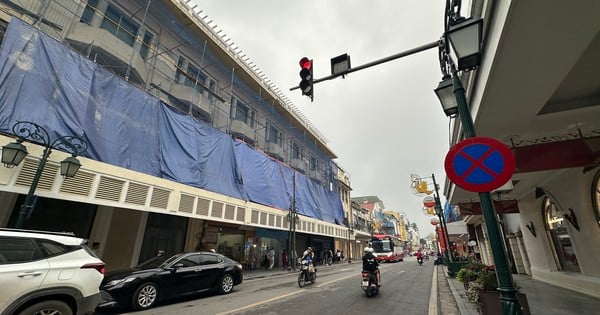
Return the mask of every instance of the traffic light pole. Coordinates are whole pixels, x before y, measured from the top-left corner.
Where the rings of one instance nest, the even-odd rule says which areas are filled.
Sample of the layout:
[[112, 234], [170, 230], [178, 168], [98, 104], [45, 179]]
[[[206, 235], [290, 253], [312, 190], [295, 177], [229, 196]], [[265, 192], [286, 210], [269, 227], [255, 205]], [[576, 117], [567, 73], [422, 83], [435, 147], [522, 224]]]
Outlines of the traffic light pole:
[[[439, 47], [439, 40], [420, 46], [380, 59], [358, 66], [338, 73], [321, 78], [313, 80], [313, 84], [336, 78], [340, 76], [344, 76], [350, 73], [365, 69], [370, 67], [394, 60], [430, 49]], [[300, 86], [290, 88], [290, 91], [295, 90], [300, 88]]]

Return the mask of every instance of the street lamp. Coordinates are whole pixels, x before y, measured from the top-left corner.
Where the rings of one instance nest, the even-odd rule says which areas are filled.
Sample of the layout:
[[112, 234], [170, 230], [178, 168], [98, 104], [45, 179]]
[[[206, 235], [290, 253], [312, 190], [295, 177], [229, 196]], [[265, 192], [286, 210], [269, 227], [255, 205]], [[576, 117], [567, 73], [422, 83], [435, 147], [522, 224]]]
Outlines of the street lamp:
[[351, 254], [352, 250], [351, 241], [351, 234], [352, 236], [354, 232], [351, 225], [349, 223], [348, 234], [348, 250], [346, 254], [346, 257], [348, 257], [348, 263], [351, 263]]
[[291, 200], [291, 205], [289, 210], [288, 219], [290, 226], [289, 225], [288, 248], [288, 259], [291, 263], [292, 270], [296, 271], [296, 223], [299, 218], [298, 217], [296, 206], [296, 189], [295, 170], [293, 173], [293, 194]]
[[44, 150], [24, 203], [21, 207], [18, 219], [15, 225], [16, 228], [22, 228], [25, 222], [34, 210], [34, 194], [46, 163], [53, 149], [64, 151], [73, 154], [61, 162], [61, 175], [67, 177], [74, 177], [82, 164], [76, 158], [77, 154], [87, 151], [87, 142], [76, 136], [64, 136], [51, 141], [49, 134], [43, 127], [35, 123], [27, 121], [19, 121], [12, 126], [12, 133], [18, 137], [16, 142], [10, 143], [2, 147], [2, 162], [6, 167], [11, 168], [19, 165], [28, 153], [26, 148], [22, 143], [26, 138], [35, 143], [41, 144], [45, 146]]
[[450, 249], [450, 240], [445, 219], [443, 212], [443, 209], [441, 205], [441, 201], [439, 195], [439, 189], [433, 173], [432, 175], [432, 180], [433, 182], [435, 195], [434, 196], [435, 202], [435, 206], [434, 206], [436, 214], [441, 222], [441, 227], [443, 231], [443, 235], [446, 247], [445, 254], [449, 263], [454, 261]]
[[[475, 133], [473, 121], [467, 102], [464, 88], [458, 75], [458, 71], [470, 69], [478, 66], [481, 59], [481, 33], [482, 21], [466, 19], [460, 16], [460, 1], [450, 4], [450, 0], [446, 0], [445, 29], [444, 37], [440, 42], [440, 51], [439, 56], [443, 79], [448, 79], [451, 72], [454, 94], [458, 113], [461, 120], [464, 138], [474, 137]], [[517, 298], [514, 283], [508, 265], [507, 255], [500, 232], [492, 199], [489, 192], [478, 192], [494, 260], [503, 314], [522, 314]], [[449, 40], [458, 60], [458, 69], [450, 57]], [[442, 102], [446, 98], [442, 98], [436, 88], [436, 93]], [[441, 103], [445, 110], [448, 104]]]

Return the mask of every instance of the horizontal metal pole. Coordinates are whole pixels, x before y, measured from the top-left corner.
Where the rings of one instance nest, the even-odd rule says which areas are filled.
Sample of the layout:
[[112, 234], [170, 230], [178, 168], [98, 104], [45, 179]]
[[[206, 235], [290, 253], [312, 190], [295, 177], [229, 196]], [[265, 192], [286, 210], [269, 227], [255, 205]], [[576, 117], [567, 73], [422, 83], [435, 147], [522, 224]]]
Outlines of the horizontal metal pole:
[[[354, 72], [397, 59], [430, 49], [439, 47], [439, 40], [429, 43], [401, 52], [361, 65], [347, 70], [336, 74], [313, 80], [313, 84], [332, 79]], [[298, 86], [290, 88], [290, 91], [300, 88]]]

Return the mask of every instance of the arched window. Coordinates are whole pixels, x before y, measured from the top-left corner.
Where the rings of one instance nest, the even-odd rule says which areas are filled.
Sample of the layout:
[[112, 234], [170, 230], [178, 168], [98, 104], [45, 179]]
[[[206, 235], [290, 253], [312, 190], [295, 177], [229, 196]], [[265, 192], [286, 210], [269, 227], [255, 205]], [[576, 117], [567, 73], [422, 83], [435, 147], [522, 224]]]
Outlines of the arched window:
[[592, 195], [592, 202], [593, 210], [594, 210], [597, 222], [600, 226], [600, 171], [598, 171], [595, 175], [594, 177], [591, 197]]
[[543, 209], [545, 221], [550, 240], [553, 245], [554, 253], [558, 269], [566, 271], [580, 272], [578, 262], [572, 245], [570, 236], [567, 227], [567, 222], [562, 213], [552, 199], [546, 196], [543, 202]]

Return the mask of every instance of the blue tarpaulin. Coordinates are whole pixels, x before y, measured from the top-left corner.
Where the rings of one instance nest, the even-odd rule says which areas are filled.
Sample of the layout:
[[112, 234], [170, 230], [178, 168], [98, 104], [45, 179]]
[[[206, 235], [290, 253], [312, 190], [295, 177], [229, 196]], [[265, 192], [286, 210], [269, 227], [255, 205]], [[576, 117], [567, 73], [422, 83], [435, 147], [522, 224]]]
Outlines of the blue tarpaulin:
[[57, 41], [14, 17], [7, 29], [0, 52], [0, 133], [13, 134], [12, 127], [17, 121], [29, 121], [37, 123], [49, 131], [51, 140], [66, 135], [76, 135], [88, 141], [88, 150], [81, 155], [92, 159], [229, 196], [282, 209], [289, 209], [294, 195], [298, 213], [328, 222], [341, 224], [344, 215], [339, 193], [318, 184], [304, 175], [256, 150], [215, 128], [169, 106], [157, 98], [123, 80]]

